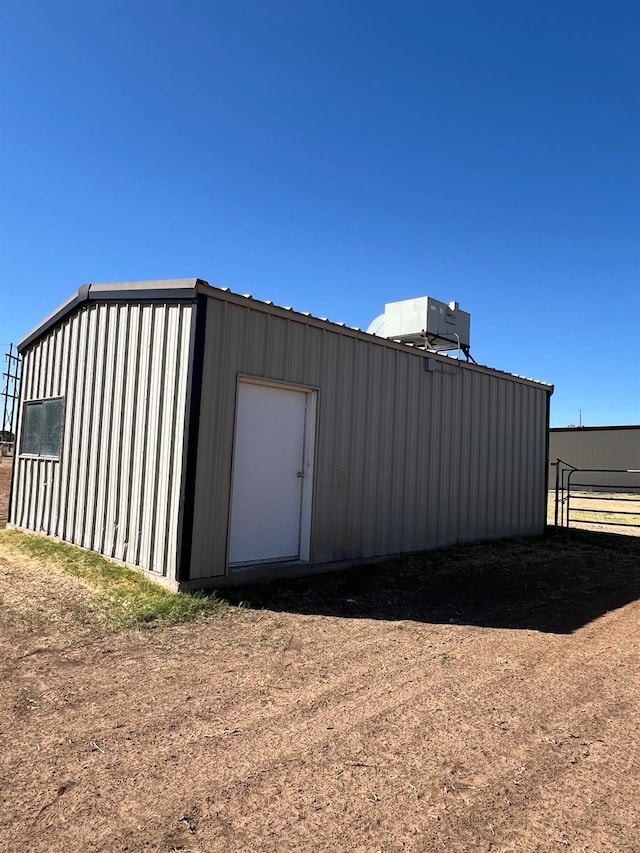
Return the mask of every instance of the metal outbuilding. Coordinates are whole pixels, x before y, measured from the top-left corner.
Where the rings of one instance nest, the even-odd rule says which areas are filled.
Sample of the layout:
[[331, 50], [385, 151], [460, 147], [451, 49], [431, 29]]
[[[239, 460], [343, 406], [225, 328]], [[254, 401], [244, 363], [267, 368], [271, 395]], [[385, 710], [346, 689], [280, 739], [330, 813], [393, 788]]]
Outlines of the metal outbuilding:
[[[622, 473], [629, 469], [640, 470], [640, 425], [621, 425], [619, 426], [600, 426], [551, 428], [549, 436], [549, 452], [550, 462], [560, 459], [574, 467], [588, 470], [579, 479], [587, 484], [594, 487], [604, 488], [609, 486], [618, 489], [637, 488], [637, 475]], [[553, 485], [555, 478], [555, 468], [549, 472], [549, 484]]]
[[326, 569], [350, 562], [430, 549], [461, 542], [542, 533], [546, 517], [547, 439], [552, 386], [432, 353], [188, 279], [86, 286], [19, 343], [23, 364], [18, 451], [15, 457], [9, 521], [13, 526], [54, 536], [146, 570], [180, 588], [204, 588]]

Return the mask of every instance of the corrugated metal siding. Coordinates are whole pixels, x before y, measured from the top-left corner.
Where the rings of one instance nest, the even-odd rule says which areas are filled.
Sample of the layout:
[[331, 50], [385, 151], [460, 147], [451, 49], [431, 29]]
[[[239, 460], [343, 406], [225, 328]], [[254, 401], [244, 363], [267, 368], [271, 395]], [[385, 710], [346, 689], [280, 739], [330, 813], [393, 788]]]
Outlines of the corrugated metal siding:
[[437, 360], [437, 373], [426, 372], [422, 355], [365, 338], [223, 299], [209, 297], [203, 376], [191, 578], [219, 576], [225, 572], [237, 376], [244, 374], [318, 388], [318, 397], [311, 561], [319, 563], [427, 549], [461, 541], [542, 532], [545, 521], [545, 467], [547, 432], [546, 389], [485, 371]]
[[94, 304], [69, 317], [24, 353], [22, 401], [55, 396], [65, 397], [64, 428], [60, 461], [18, 456], [16, 463], [11, 522], [19, 527], [43, 532], [170, 577], [175, 577], [183, 463], [187, 389], [193, 305], [189, 304], [108, 304]]
[[[556, 431], [551, 430], [549, 437], [549, 458], [551, 463], [559, 458], [579, 468], [640, 469], [640, 427], [621, 429], [580, 429]], [[576, 474], [571, 480], [599, 486], [612, 485], [621, 488], [628, 486], [638, 487], [638, 475], [584, 473], [579, 478]], [[549, 483], [551, 487], [555, 484], [555, 466], [550, 466]]]

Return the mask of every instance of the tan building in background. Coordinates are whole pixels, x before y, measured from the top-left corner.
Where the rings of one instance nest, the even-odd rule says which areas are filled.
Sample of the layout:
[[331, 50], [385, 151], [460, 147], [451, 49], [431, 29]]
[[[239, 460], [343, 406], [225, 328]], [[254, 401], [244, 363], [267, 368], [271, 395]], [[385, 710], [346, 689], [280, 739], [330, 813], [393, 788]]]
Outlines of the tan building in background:
[[[549, 436], [549, 459], [551, 464], [559, 458], [577, 468], [586, 469], [619, 469], [640, 471], [640, 425], [632, 426], [577, 427], [551, 428]], [[573, 480], [600, 487], [611, 486], [618, 488], [638, 487], [638, 474], [618, 474], [609, 472], [600, 473], [594, 472], [584, 472], [580, 477], [574, 476]], [[549, 481], [550, 489], [555, 485], [555, 467], [550, 464]]]

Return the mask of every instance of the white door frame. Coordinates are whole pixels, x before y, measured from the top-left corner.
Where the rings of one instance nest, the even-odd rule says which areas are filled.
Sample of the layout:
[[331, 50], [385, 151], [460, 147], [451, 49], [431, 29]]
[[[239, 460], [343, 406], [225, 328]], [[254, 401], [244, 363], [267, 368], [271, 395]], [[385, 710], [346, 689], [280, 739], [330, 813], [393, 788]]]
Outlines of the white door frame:
[[303, 470], [298, 547], [298, 557], [293, 561], [287, 559], [283, 562], [308, 562], [310, 558], [315, 452], [317, 404], [318, 388], [243, 374], [238, 374], [236, 384], [234, 427], [234, 442], [232, 456], [231, 476], [227, 533], [227, 571], [237, 571], [267, 564], [274, 565], [284, 561], [270, 559], [260, 560], [245, 564], [229, 564], [231, 525], [231, 516], [233, 504], [233, 488], [236, 460], [236, 449], [235, 438], [237, 426], [239, 389], [241, 384], [251, 384], [305, 393], [305, 413], [303, 443]]

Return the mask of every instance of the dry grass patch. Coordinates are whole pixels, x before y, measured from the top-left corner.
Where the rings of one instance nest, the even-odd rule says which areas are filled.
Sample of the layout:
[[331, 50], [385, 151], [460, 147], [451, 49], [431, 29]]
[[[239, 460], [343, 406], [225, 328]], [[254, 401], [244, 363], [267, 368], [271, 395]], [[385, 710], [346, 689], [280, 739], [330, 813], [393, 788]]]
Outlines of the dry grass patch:
[[[21, 572], [20, 601], [14, 592], [12, 603], [23, 621], [37, 623], [43, 620], [64, 618], [67, 607], [74, 621], [101, 621], [116, 629], [139, 627], [159, 627], [218, 615], [230, 606], [213, 596], [175, 593], [159, 585], [132, 569], [107, 559], [101, 555], [41, 536], [31, 535], [15, 530], [0, 531], [0, 556], [10, 587], [12, 572]], [[64, 574], [74, 579], [75, 583], [66, 586], [65, 601], [53, 611], [48, 605], [48, 597], [42, 595], [55, 574]], [[31, 593], [25, 595], [25, 580]], [[12, 568], [19, 563], [20, 569]]]
[[[603, 532], [611, 532], [621, 535], [640, 536], [640, 494], [631, 492], [623, 493], [584, 491], [572, 491], [570, 498], [570, 522], [569, 527], [587, 529]], [[553, 525], [555, 520], [555, 491], [550, 491], [548, 495], [548, 511], [547, 518], [548, 524]], [[564, 518], [566, 524], [567, 507], [565, 494], [565, 504], [557, 509], [559, 523]]]

